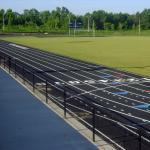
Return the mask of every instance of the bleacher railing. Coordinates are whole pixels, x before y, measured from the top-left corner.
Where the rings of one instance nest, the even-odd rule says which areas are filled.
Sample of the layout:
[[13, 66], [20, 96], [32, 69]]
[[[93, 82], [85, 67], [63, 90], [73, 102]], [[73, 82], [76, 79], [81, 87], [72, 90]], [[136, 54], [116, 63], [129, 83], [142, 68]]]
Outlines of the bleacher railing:
[[27, 65], [21, 61], [8, 55], [4, 53], [0, 52], [0, 66], [6, 70], [16, 78], [20, 79], [24, 85], [28, 86], [35, 93], [40, 93], [40, 96], [46, 100], [44, 101], [48, 104], [50, 100], [63, 109], [64, 113], [64, 117], [67, 118], [67, 113], [74, 117], [92, 131], [92, 138], [95, 143], [96, 140], [95, 135], [102, 137], [106, 141], [113, 145], [116, 149], [125, 150], [125, 149], [130, 150], [148, 150], [150, 147], [150, 131], [142, 126], [135, 123], [130, 119], [118, 113], [103, 106], [99, 103], [99, 106], [95, 105], [99, 102], [95, 102], [95, 100], [88, 97], [84, 95], [78, 96], [79, 92], [71, 88], [68, 84], [64, 84], [59, 86], [55, 84], [55, 79], [47, 75], [51, 73], [51, 71], [42, 72], [32, 67]]

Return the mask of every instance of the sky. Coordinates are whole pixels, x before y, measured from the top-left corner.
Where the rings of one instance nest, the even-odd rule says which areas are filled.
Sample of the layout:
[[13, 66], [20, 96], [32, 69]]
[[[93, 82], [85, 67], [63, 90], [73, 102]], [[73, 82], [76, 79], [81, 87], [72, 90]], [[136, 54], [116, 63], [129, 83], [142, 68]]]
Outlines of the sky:
[[87, 12], [91, 12], [95, 10], [104, 10], [108, 12], [124, 12], [132, 14], [138, 12], [136, 11], [140, 11], [140, 12], [146, 8], [150, 8], [150, 0], [0, 0], [0, 9], [5, 9], [5, 10], [9, 8], [13, 9], [13, 11], [16, 11], [21, 13], [24, 9], [28, 9], [35, 8], [40, 11], [46, 10], [50, 10], [50, 11], [56, 8], [57, 7], [63, 7], [61, 6], [67, 7], [70, 11], [74, 13], [74, 14], [81, 15], [85, 14]]

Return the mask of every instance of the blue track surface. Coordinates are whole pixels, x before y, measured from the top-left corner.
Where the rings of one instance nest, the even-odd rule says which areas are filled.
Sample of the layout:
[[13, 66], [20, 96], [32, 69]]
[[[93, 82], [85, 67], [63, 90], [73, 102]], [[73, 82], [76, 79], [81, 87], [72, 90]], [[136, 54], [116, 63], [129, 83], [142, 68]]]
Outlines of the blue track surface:
[[3, 71], [0, 68], [0, 150], [95, 150], [97, 149], [93, 144], [88, 141], [76, 131], [67, 124], [64, 120], [59, 117], [40, 102], [25, 89]]

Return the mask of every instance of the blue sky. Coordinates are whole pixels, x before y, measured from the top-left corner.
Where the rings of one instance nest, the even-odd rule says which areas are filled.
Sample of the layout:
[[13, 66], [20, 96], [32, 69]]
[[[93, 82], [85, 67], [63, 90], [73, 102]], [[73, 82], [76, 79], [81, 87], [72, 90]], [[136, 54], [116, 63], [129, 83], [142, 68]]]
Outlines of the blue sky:
[[0, 8], [8, 9], [9, 8], [13, 9], [15, 11], [21, 12], [25, 9], [35, 8], [39, 10], [39, 11], [46, 10], [52, 10], [56, 8], [58, 5], [59, 7], [63, 6], [67, 7], [69, 10], [76, 14], [84, 14], [87, 12], [91, 12], [94, 10], [98, 10], [100, 9], [105, 10], [109, 12], [123, 12], [134, 13], [138, 11], [141, 11], [146, 8], [150, 8], [150, 0], [0, 0]]

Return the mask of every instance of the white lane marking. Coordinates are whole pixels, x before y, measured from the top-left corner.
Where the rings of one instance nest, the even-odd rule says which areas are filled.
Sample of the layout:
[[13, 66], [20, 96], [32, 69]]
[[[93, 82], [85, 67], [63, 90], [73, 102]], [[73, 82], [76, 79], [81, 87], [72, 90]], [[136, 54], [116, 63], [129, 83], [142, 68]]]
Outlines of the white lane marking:
[[[34, 50], [34, 52], [31, 53], [34, 53], [34, 52], [36, 53], [36, 52], [38, 53], [37, 51]], [[131, 88], [138, 89], [133, 87]], [[31, 52], [30, 50], [27, 51]], [[51, 57], [50, 54], [49, 57]], [[55, 63], [57, 63], [56, 60]], [[67, 66], [72, 67], [68, 65]], [[80, 67], [83, 67], [83, 66], [80, 66]], [[143, 94], [142, 96], [144, 96]], [[44, 55], [44, 52], [43, 55]], [[55, 56], [56, 57], [56, 56]], [[58, 57], [58, 56], [57, 56]], [[58, 59], [58, 58], [57, 59]], [[60, 59], [59, 59], [60, 60]], [[66, 63], [67, 63], [67, 62]], [[64, 64], [63, 64], [64, 65]], [[85, 67], [86, 68], [86, 67]], [[93, 74], [94, 75], [94, 74]], [[127, 85], [126, 85], [127, 86]], [[131, 87], [131, 86], [130, 87]], [[139, 89], [140, 90], [140, 89]]]
[[14, 47], [19, 48], [24, 50], [28, 50], [29, 48], [15, 44], [13, 43], [9, 43], [9, 45]]
[[[109, 108], [111, 110], [120, 114], [123, 114], [123, 115], [129, 116], [129, 117], [135, 118], [135, 119], [142, 120], [143, 121], [143, 118], [139, 118], [140, 117], [132, 116], [125, 113], [123, 113], [115, 110], [113, 110]], [[85, 90], [82, 90], [83, 89], [77, 88], [77, 87], [73, 86], [71, 84], [69, 84], [61, 79], [56, 77], [48, 73], [45, 74], [48, 74], [49, 76], [51, 76], [57, 79], [57, 80], [60, 80], [60, 81], [65, 83], [75, 88], [79, 89], [86, 92]], [[19, 59], [18, 57], [18, 60], [20, 60], [21, 62], [24, 62], [26, 64], [40, 71], [43, 71], [40, 69], [26, 62], [25, 62]], [[98, 104], [95, 103], [92, 103], [98, 106], [97, 106], [105, 108], [104, 107]], [[8, 53], [2, 51], [4, 53], [10, 56]], [[103, 98], [103, 99], [105, 99]], [[147, 120], [149, 122], [149, 121]], [[0, 50], [1, 51], [1, 50]], [[96, 95], [97, 96], [97, 95]], [[119, 105], [119, 104], [118, 104]], [[130, 113], [131, 114], [131, 113]]]
[[[85, 78], [91, 79], [91, 83], [93, 83], [93, 81], [92, 81], [93, 79], [92, 78], [89, 78], [85, 76], [77, 73], [79, 73], [73, 72], [74, 73], [80, 76], [83, 76]], [[144, 95], [140, 95], [140, 94], [138, 94], [128, 91], [129, 93], [135, 94], [135, 95], [141, 96], [141, 97], [146, 97], [146, 98], [149, 98], [150, 97], [144, 96]], [[119, 90], [122, 90], [122, 91], [127, 91], [127, 90], [120, 89], [113, 86], [109, 86], [108, 84], [107, 86], [109, 86], [110, 88], [114, 88]], [[141, 101], [135, 100], [136, 99], [128, 98], [128, 99], [131, 99], [132, 100], [140, 103], [146, 103], [146, 102], [140, 102]], [[64, 69], [66, 68], [61, 67], [54, 64], [51, 64], [51, 65]], [[23, 51], [23, 54], [26, 55], [30, 57], [28, 54], [25, 54]], [[45, 61], [42, 61], [42, 62], [46, 62], [47, 64], [50, 64], [48, 62]], [[96, 86], [93, 86], [94, 88], [98, 88]], [[119, 97], [120, 95], [115, 95]], [[59, 63], [55, 61], [55, 63]], [[123, 97], [127, 98], [127, 97], [124, 96]], [[30, 55], [33, 55], [33, 54], [30, 54]], [[77, 68], [74, 68], [74, 69], [77, 69]], [[77, 80], [76, 82], [78, 82]], [[38, 57], [38, 56], [37, 56]], [[71, 66], [70, 66], [71, 67]], [[73, 67], [72, 67], [73, 68]], [[71, 76], [70, 76], [71, 77]], [[73, 82], [73, 81], [72, 81]], [[106, 84], [105, 84], [106, 85]], [[90, 86], [90, 85], [89, 85]], [[109, 91], [108, 91], [109, 92]], [[111, 92], [110, 92], [111, 93]]]
[[[60, 67], [61, 69], [62, 67], [56, 65], [53, 66]], [[28, 56], [27, 54], [23, 54], [25, 55]], [[40, 61], [39, 59], [36, 59]], [[89, 86], [92, 86], [88, 84]], [[111, 92], [108, 93], [111, 94]], [[67, 74], [66, 76], [68, 76]], [[70, 78], [71, 76], [69, 76]], [[93, 86], [95, 88], [95, 86]], [[117, 97], [118, 95], [116, 95]], [[42, 61], [45, 62], [45, 61]], [[96, 87], [96, 88], [98, 88]], [[30, 57], [30, 56], [29, 56]], [[46, 66], [45, 66], [46, 67]], [[48, 68], [48, 67], [47, 67]], [[64, 69], [64, 68], [63, 68]], [[84, 77], [85, 77], [85, 76]], [[139, 102], [139, 101], [138, 101]], [[142, 103], [142, 102], [141, 102]]]
[[[134, 93], [132, 94], [138, 95], [142, 97], [150, 98], [150, 97], [144, 96], [146, 95], [141, 95], [130, 91], [121, 89], [122, 90], [124, 91], [128, 91], [130, 93]], [[88, 80], [88, 82], [89, 84], [93, 84], [94, 84], [94, 81], [92, 81], [94, 79], [90, 78], [91, 79], [92, 79], [90, 82], [90, 83], [89, 82]], [[74, 69], [79, 69], [65, 64], [62, 64], [64, 65], [70, 67]], [[56, 63], [57, 64], [58, 63], [62, 65], [61, 63], [60, 63], [56, 61], [50, 60], [48, 61], [52, 61]], [[82, 71], [87, 73], [89, 72], [86, 71]], [[113, 86], [113, 88], [114, 88], [118, 89], [119, 88], [117, 88]], [[55, 65], [55, 66], [59, 67], [61, 66], [59, 66]], [[95, 74], [89, 73], [90, 74], [94, 75]], [[136, 89], [138, 88], [136, 88], [132, 87], [132, 88]], [[49, 62], [43, 61], [47, 63]], [[61, 67], [64, 69], [66, 68]], [[82, 76], [87, 77], [83, 75], [82, 75]], [[81, 76], [81, 74], [77, 74], [80, 75]], [[134, 79], [132, 79], [132, 80], [136, 80]], [[138, 89], [138, 90], [142, 90], [140, 89]], [[126, 86], [128, 87], [127, 84]], [[45, 59], [44, 57], [43, 59]], [[24, 52], [24, 54], [25, 54], [25, 53]], [[28, 55], [28, 54], [27, 53], [27, 55]], [[37, 55], [37, 57], [38, 57], [38, 56]], [[42, 56], [41, 55], [41, 57], [42, 57]], [[51, 63], [51, 65], [52, 65], [52, 64]], [[101, 81], [102, 81], [102, 80], [101, 79]], [[73, 81], [72, 80], [72, 82], [73, 82]], [[107, 81], [106, 80], [106, 82], [107, 82]], [[123, 83], [123, 85], [124, 85], [124, 84]], [[118, 86], [119, 86], [119, 85], [118, 84]], [[121, 86], [121, 85], [120, 84], [120, 86]], [[130, 79], [130, 80], [131, 80], [131, 79]], [[119, 89], [119, 90], [120, 90], [120, 89]]]
[[[68, 58], [57, 54], [51, 53], [49, 53], [51, 52], [47, 53], [43, 51], [42, 50], [38, 51], [36, 49], [30, 48], [33, 50], [30, 51], [29, 49], [29, 52], [33, 52], [33, 51], [41, 54], [44, 55], [44, 56], [54, 58], [51, 56], [55, 56], [55, 60], [56, 58], [62, 61], [63, 60], [68, 60], [64, 62], [67, 63], [69, 63], [79, 66], [83, 68], [88, 68], [84, 66], [94, 67], [93, 66], [95, 65], [91, 65], [80, 61], [78, 61], [72, 58]], [[86, 66], [77, 65], [79, 64], [83, 64]], [[130, 75], [125, 74], [123, 75], [128, 76]], [[113, 72], [117, 73], [119, 72], [115, 71]], [[103, 67], [106, 67], [104, 66], [100, 65]], [[146, 86], [144, 85], [142, 84], [142, 86]], [[72, 63], [73, 61], [75, 63]], [[129, 76], [131, 77], [132, 77], [134, 76]], [[48, 54], [48, 56], [46, 55]], [[72, 62], [70, 62], [71, 60]], [[96, 65], [95, 67], [97, 67]], [[102, 71], [101, 73], [103, 73]]]
[[[116, 102], [106, 98], [93, 94], [91, 95], [95, 95], [97, 97], [102, 98], [109, 101], [113, 103], [117, 103], [118, 105], [122, 105], [126, 107], [140, 111], [147, 113], [150, 113], [148, 112], [147, 111], [136, 108], [123, 104]], [[67, 83], [66, 81], [62, 80], [61, 79], [54, 76], [48, 73], [45, 73], [65, 83], [79, 90], [86, 92], [85, 90], [79, 88]], [[24, 57], [18, 54], [16, 54], [16, 53], [5, 49], [6, 48], [2, 48], [9, 52], [10, 53], [14, 53], [17, 55], [18, 55], [23, 58], [33, 62], [34, 63], [41, 65], [39, 66], [43, 66], [45, 65], [41, 64], [30, 59]], [[140, 118], [142, 121], [143, 119], [139, 117], [133, 116], [133, 117], [137, 119], [138, 118]], [[50, 68], [46, 66], [45, 66], [46, 68]], [[28, 65], [33, 66], [31, 64]], [[27, 64], [29, 63], [24, 62]], [[34, 68], [36, 68], [35, 65]], [[62, 72], [61, 74], [63, 74]], [[117, 112], [119, 112], [118, 110]]]
[[[81, 63], [76, 60], [74, 60], [70, 58], [65, 58], [55, 54], [51, 53], [49, 53], [49, 54], [45, 52], [43, 51], [38, 51], [35, 49], [31, 49], [33, 50], [28, 50], [29, 52], [34, 53], [38, 53], [38, 56], [40, 52], [40, 55], [46, 56], [44, 58], [46, 57], [49, 58], [49, 57], [53, 59], [53, 57], [51, 55], [55, 56], [55, 60], [57, 57], [58, 60], [63, 61], [64, 58], [65, 59], [70, 60], [76, 62], [76, 63], [72, 64], [74, 65], [80, 66], [80, 67], [88, 69], [87, 67], [78, 65], [79, 64], [75, 64], [77, 63]], [[105, 73], [103, 72], [99, 71], [97, 72], [101, 72], [101, 73], [114, 76], [115, 75]], [[82, 62], [82, 64], [86, 64], [84, 65], [89, 66], [88, 64]], [[65, 61], [63, 62], [67, 63], [71, 63], [71, 64], [73, 63]], [[67, 65], [70, 67], [72, 66]], [[49, 55], [47, 56], [46, 54], [47, 54]], [[93, 67], [94, 66], [90, 65], [91, 66]], [[129, 76], [127, 75], [126, 75], [124, 76]], [[117, 71], [116, 73], [118, 73]], [[94, 73], [93, 75], [95, 75]], [[62, 59], [59, 59], [60, 58]]]
[[[117, 74], [117, 73], [119, 74], [117, 71], [109, 70], [108, 69], [103, 69], [103, 71], [105, 71], [106, 70], [107, 72], [112, 72]], [[128, 77], [134, 77], [126, 74], [123, 75]], [[150, 86], [147, 86], [142, 84], [138, 84], [146, 87], [150, 87]], [[105, 74], [109, 74], [109, 73], [104, 72]], [[139, 79], [135, 77], [134, 78]], [[117, 75], [115, 77], [117, 77]], [[121, 74], [121, 73], [120, 74]], [[147, 79], [147, 78], [146, 78]]]
[[[78, 88], [81, 90], [83, 89]], [[34, 60], [33, 62], [35, 63]], [[111, 101], [110, 99], [109, 101]], [[76, 88], [77, 88], [77, 87], [76, 86]], [[97, 95], [96, 94], [96, 96], [97, 96]], [[99, 97], [100, 97], [100, 96], [99, 95]], [[102, 98], [102, 97], [101, 96], [101, 98]], [[104, 99], [104, 98], [103, 97], [103, 99]], [[107, 98], [107, 100], [108, 100], [108, 99]], [[118, 102], [118, 104], [119, 104], [119, 103]], [[128, 105], [128, 107], [129, 107], [129, 106]]]
[[[93, 68], [93, 66], [79, 61], [71, 59], [72, 58], [64, 58], [62, 55], [62, 57], [56, 54], [51, 53], [46, 57], [50, 57], [53, 58], [51, 55], [55, 56], [55, 60], [57, 57], [58, 60], [63, 61], [63, 59], [67, 60], [65, 59], [70, 60], [76, 62], [76, 63], [72, 63], [68, 61], [64, 61], [65, 63], [69, 63], [75, 65], [80, 66], [80, 67], [88, 69], [87, 67], [79, 65], [77, 63], [81, 63], [87, 66], [92, 66]], [[43, 50], [42, 52], [45, 57], [45, 54]], [[38, 53], [38, 51], [35, 51], [33, 48], [34, 51]], [[101, 72], [101, 73], [106, 74], [106, 73]], [[111, 75], [113, 74], [109, 74], [107, 75]], [[104, 65], [103, 67], [105, 67]], [[117, 71], [116, 73], [118, 73]], [[128, 76], [127, 74], [126, 76]], [[130, 77], [132, 77], [131, 75]], [[143, 86], [145, 86], [144, 84]], [[31, 51], [30, 50], [30, 52], [31, 52]], [[41, 52], [41, 51], [40, 50], [40, 52]], [[59, 59], [60, 58], [62, 59]]]
[[[150, 120], [142, 119], [138, 117], [134, 116], [132, 116], [132, 113], [127, 113], [129, 114], [125, 113], [124, 113], [120, 111], [109, 108], [108, 109], [117, 113], [119, 113], [123, 115], [127, 115], [128, 116], [142, 121], [146, 121], [146, 122], [150, 123]], [[103, 106], [98, 104], [94, 102], [93, 103], [93, 104], [99, 107], [106, 108], [104, 107]]]
[[[105, 90], [107, 93], [115, 95], [119, 97], [119, 96], [122, 97], [126, 98], [130, 100], [135, 101], [139, 103], [142, 103], [149, 104], [145, 102], [141, 102], [137, 100], [127, 97], [120, 95], [115, 94], [111, 92]], [[87, 77], [83, 75], [79, 74], [75, 72], [72, 72], [80, 76], [84, 76], [82, 77], [92, 80], [92, 78]], [[137, 96], [144, 97], [149, 98], [149, 97], [141, 95], [127, 91], [130, 93], [131, 93], [135, 95], [139, 95]], [[102, 83], [103, 84], [107, 86], [109, 86], [109, 88], [112, 88], [120, 90], [120, 89], [106, 84]], [[100, 89], [101, 88], [97, 88], [96, 86], [94, 86], [87, 84], [90, 86], [94, 88]], [[126, 92], [128, 92], [125, 90], [121, 90]], [[76, 79], [75, 77], [74, 79]], [[67, 74], [67, 76], [68, 76], [68, 75]], [[82, 82], [82, 81], [81, 80], [81, 82]], [[105, 89], [106, 89], [106, 88], [105, 87]]]
[[[37, 62], [33, 61], [35, 63], [39, 64], [39, 65], [44, 66], [45, 68], [49, 68], [50, 69], [51, 68], [44, 65], [36, 62]], [[60, 73], [71, 78], [74, 78], [63, 73]], [[106, 91], [107, 93], [112, 94], [111, 92]], [[19, 54], [17, 54], [14, 52], [15, 54], [20, 56]], [[36, 58], [34, 58], [40, 61], [39, 59]], [[88, 84], [86, 84], [92, 87], [91, 85]], [[132, 100], [132, 99], [128, 98], [129, 100]], [[139, 109], [140, 111], [144, 111], [144, 110], [141, 110]], [[136, 101], [133, 99], [133, 101]], [[118, 103], [118, 104], [121, 104], [121, 103]], [[129, 106], [129, 105], [126, 105], [126, 106]], [[119, 96], [116, 94], [115, 95]], [[23, 57], [24, 59], [25, 57]], [[75, 77], [74, 79], [76, 79]], [[93, 86], [95, 88], [95, 86]], [[57, 66], [57, 65], [54, 65]], [[103, 98], [103, 97], [100, 97]], [[140, 103], [140, 102], [137, 102]], [[147, 103], [144, 103], [147, 104]], [[113, 102], [115, 102], [113, 101]], [[143, 103], [141, 102], [143, 104]], [[28, 56], [28, 55], [27, 55]], [[21, 56], [22, 57], [22, 56]], [[32, 58], [32, 57], [31, 58]], [[28, 59], [29, 60], [29, 59]], [[59, 67], [59, 66], [58, 67]], [[62, 68], [62, 67], [61, 68]], [[64, 69], [64, 68], [63, 69]], [[97, 89], [98, 89], [98, 88]], [[123, 97], [123, 96], [122, 96]], [[112, 100], [111, 100], [112, 101]]]

